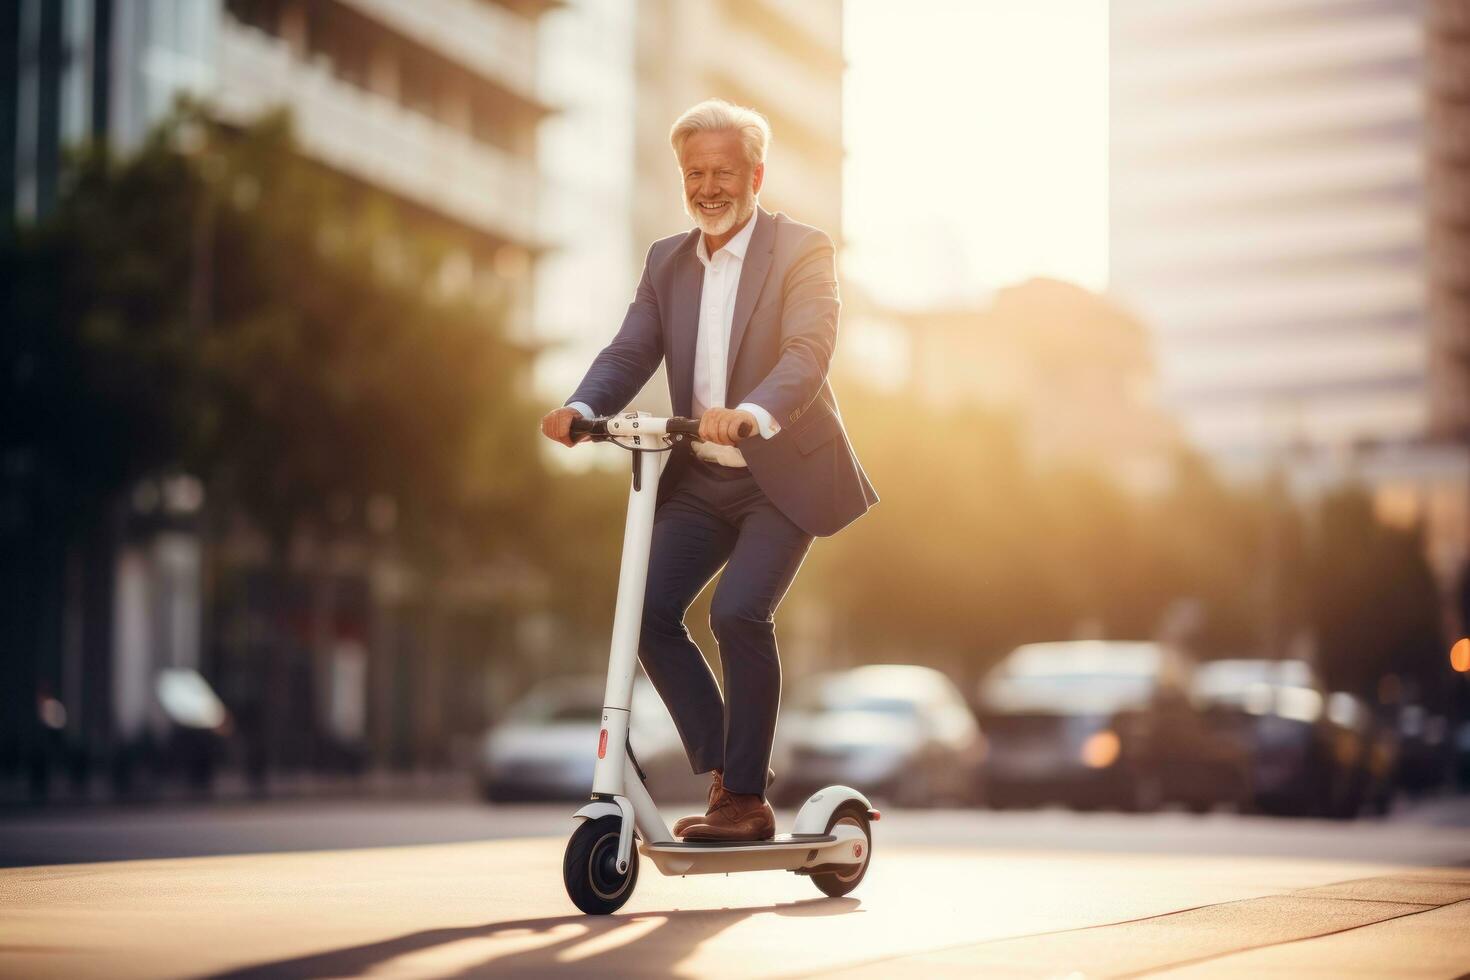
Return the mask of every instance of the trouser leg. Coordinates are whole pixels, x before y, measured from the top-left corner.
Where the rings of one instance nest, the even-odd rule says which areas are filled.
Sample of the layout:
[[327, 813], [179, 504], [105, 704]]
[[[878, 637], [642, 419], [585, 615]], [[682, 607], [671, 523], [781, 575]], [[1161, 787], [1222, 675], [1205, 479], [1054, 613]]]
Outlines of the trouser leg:
[[735, 541], [735, 528], [678, 492], [658, 507], [652, 538], [639, 651], [640, 662], [670, 712], [695, 774], [724, 767], [724, 703], [717, 683], [707, 663], [683, 622], [687, 609], [725, 561]]
[[793, 581], [812, 540], [757, 491], [740, 517], [739, 533], [711, 604], [711, 626], [719, 644], [727, 709], [723, 783], [731, 792], [763, 795], [780, 701], [781, 674], [773, 618], [776, 609]]

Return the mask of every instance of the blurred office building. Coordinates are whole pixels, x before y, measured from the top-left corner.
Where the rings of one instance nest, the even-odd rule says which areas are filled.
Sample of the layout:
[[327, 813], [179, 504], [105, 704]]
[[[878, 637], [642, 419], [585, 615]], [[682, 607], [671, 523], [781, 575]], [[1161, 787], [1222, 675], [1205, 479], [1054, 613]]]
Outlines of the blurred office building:
[[[555, 245], [539, 257], [535, 267], [535, 335], [541, 350], [535, 369], [537, 388], [553, 406], [569, 395], [594, 355], [614, 334], [636, 286], [647, 244], [634, 241], [635, 47], [637, 0], [568, 0], [542, 18], [540, 76], [542, 98], [557, 109], [540, 126], [540, 160], [543, 196], [540, 210], [543, 236]], [[568, 454], [572, 464], [588, 462], [588, 454]]]
[[54, 203], [64, 149], [90, 136], [122, 152], [136, 148], [184, 92], [210, 99], [225, 123], [244, 123], [277, 106], [290, 106], [304, 153], [345, 177], [391, 195], [463, 248], [450, 276], [503, 296], [522, 330], [527, 326], [530, 304], [528, 269], [538, 249], [537, 127], [549, 110], [538, 100], [538, 22], [550, 0], [430, 0], [410, 4], [373, 0], [21, 0], [4, 6], [3, 41], [16, 55], [5, 83], [7, 119], [0, 137], [0, 157], [14, 168], [0, 190], [9, 194], [9, 211], [22, 220], [44, 215]]
[[1382, 518], [1425, 526], [1430, 558], [1448, 589], [1470, 547], [1470, 464], [1466, 451], [1466, 345], [1470, 340], [1464, 257], [1465, 6], [1410, 0], [1112, 0], [1110, 40], [1110, 287], [1155, 333], [1163, 398], [1179, 414], [1189, 436], [1229, 469], [1246, 476], [1279, 464], [1303, 493], [1354, 477], [1373, 488]]

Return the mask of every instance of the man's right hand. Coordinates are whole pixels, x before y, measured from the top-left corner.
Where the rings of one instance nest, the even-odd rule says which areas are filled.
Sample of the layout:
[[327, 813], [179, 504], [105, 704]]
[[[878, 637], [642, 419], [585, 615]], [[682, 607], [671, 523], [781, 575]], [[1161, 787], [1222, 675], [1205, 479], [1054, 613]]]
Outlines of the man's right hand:
[[544, 435], [548, 438], [570, 447], [577, 441], [581, 441], [585, 436], [575, 440], [571, 437], [570, 430], [573, 420], [583, 418], [576, 408], [569, 407], [561, 407], [546, 414], [541, 421], [541, 428]]

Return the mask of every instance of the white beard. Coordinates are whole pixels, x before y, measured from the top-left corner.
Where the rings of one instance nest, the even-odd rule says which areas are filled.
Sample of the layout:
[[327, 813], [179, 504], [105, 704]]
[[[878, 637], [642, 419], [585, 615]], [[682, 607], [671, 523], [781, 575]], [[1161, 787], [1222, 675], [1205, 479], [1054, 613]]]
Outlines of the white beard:
[[756, 202], [755, 194], [748, 191], [744, 195], [734, 200], [730, 206], [713, 216], [707, 214], [686, 196], [684, 200], [685, 211], [695, 222], [697, 227], [706, 234], [717, 237], [724, 234], [745, 221], [753, 212]]

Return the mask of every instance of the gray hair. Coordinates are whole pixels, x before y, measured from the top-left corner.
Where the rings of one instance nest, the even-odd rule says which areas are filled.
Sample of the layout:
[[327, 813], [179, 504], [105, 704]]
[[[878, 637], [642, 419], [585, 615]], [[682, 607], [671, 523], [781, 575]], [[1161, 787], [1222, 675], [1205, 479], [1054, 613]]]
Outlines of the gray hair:
[[764, 163], [771, 136], [770, 126], [764, 115], [753, 109], [736, 105], [721, 99], [708, 99], [686, 110], [675, 122], [670, 132], [670, 142], [676, 156], [681, 156], [683, 147], [688, 138], [695, 133], [710, 131], [732, 131], [739, 135], [748, 162], [753, 166]]

